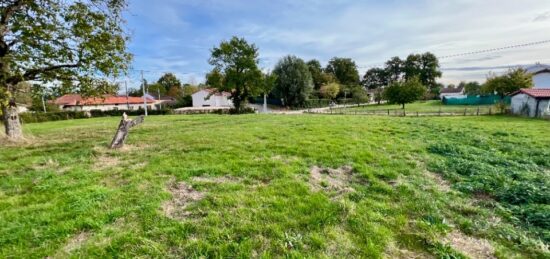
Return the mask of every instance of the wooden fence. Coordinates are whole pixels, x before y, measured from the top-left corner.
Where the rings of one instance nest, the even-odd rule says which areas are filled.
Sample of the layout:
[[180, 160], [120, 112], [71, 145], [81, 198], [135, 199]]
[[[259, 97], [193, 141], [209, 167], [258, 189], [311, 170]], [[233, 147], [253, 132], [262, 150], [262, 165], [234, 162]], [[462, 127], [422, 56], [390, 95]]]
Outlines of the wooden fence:
[[315, 114], [350, 115], [365, 115], [384, 116], [407, 117], [439, 116], [477, 116], [486, 115], [507, 114], [509, 111], [493, 108], [495, 107], [484, 108], [466, 108], [463, 110], [442, 110], [442, 109], [435, 111], [409, 111], [401, 109], [373, 110], [364, 110], [342, 109], [313, 110], [306, 111], [306, 113]]

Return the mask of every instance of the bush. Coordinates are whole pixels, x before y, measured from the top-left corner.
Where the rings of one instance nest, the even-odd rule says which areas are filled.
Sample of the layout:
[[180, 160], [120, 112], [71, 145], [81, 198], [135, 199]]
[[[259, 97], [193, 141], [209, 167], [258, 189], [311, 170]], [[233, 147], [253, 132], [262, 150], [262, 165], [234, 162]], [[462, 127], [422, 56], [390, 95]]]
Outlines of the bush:
[[[129, 111], [123, 110], [112, 110], [108, 111], [96, 110], [91, 110], [90, 113], [91, 117], [97, 117], [116, 116], [122, 116], [123, 113], [125, 113], [129, 116], [136, 116], [143, 115], [145, 114], [144, 110], [140, 109], [136, 110]], [[168, 109], [163, 109], [161, 110], [148, 110], [148, 115], [163, 115], [172, 114], [172, 110]]]
[[77, 119], [86, 118], [88, 117], [85, 112], [53, 112], [51, 113], [24, 113], [20, 114], [21, 121], [24, 123], [34, 123], [38, 122], [57, 121], [62, 120]]

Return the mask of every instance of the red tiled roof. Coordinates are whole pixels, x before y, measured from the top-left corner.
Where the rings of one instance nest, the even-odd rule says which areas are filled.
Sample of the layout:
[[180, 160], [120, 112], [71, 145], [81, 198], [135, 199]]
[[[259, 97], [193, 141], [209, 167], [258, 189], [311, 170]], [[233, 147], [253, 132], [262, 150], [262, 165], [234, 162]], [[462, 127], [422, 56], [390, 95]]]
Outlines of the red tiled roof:
[[521, 89], [511, 94], [511, 96], [518, 95], [516, 94], [523, 93], [535, 98], [550, 98], [550, 88], [535, 88], [533, 89]]
[[[79, 95], [75, 94], [71, 94], [69, 95], [65, 95], [58, 98], [53, 102], [57, 105], [71, 106], [84, 105], [102, 105], [129, 104], [141, 104], [144, 102], [142, 97], [136, 97], [116, 96], [112, 96], [108, 95], [101, 97], [95, 97], [83, 98]], [[154, 100], [147, 98], [147, 104], [154, 103]]]
[[205, 91], [206, 91], [211, 94], [218, 96], [231, 96], [231, 93], [227, 92], [224, 91], [220, 93], [220, 92], [217, 91], [217, 89], [211, 88], [204, 88], [206, 89], [201, 89]]

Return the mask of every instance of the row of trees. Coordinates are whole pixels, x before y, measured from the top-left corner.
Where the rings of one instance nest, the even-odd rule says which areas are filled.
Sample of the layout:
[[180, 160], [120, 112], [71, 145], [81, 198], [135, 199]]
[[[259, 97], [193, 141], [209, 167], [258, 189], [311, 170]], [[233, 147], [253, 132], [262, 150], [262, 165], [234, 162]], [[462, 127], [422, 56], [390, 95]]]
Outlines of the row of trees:
[[306, 62], [300, 58], [291, 55], [281, 58], [272, 71], [265, 73], [260, 70], [258, 63], [258, 49], [254, 44], [250, 44], [241, 38], [234, 37], [230, 40], [223, 42], [212, 50], [211, 57], [208, 62], [215, 67], [206, 76], [206, 84], [221, 91], [231, 92], [231, 97], [237, 111], [241, 110], [244, 102], [250, 97], [261, 95], [268, 95], [282, 99], [285, 106], [302, 106], [310, 98], [316, 98], [323, 97], [329, 99], [334, 99], [338, 97], [349, 97], [357, 100], [366, 99], [367, 94], [361, 83], [356, 63], [352, 60], [347, 58], [332, 58], [324, 69], [318, 60], [311, 60]]

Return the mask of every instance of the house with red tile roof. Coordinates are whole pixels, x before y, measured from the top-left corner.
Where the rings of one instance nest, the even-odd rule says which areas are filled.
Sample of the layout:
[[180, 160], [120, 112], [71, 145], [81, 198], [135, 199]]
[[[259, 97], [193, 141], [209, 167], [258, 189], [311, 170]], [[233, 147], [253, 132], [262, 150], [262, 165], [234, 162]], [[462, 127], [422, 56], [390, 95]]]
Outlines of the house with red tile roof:
[[[53, 101], [54, 104], [59, 106], [61, 110], [72, 111], [83, 111], [100, 110], [104, 111], [117, 110], [136, 110], [144, 108], [144, 98], [140, 97], [134, 97], [118, 96], [106, 95], [99, 97], [83, 97], [77, 94], [68, 94], [63, 96], [62, 96]], [[157, 108], [155, 104], [156, 100], [149, 98], [145, 98], [148, 109], [153, 110]]]
[[514, 114], [532, 117], [550, 117], [550, 86], [547, 88], [543, 88], [521, 89], [511, 94], [511, 105], [512, 113]]

